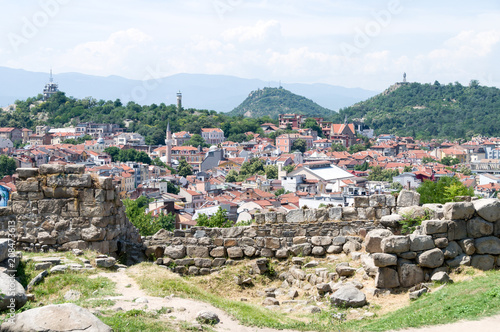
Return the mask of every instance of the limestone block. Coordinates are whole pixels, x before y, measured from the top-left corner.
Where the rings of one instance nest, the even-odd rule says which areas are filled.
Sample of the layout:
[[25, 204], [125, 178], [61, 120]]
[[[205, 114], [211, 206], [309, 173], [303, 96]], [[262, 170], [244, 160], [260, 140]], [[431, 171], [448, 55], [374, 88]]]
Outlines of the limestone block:
[[314, 246], [312, 249], [311, 254], [314, 256], [321, 256], [325, 255], [326, 251], [325, 251], [324, 247], [318, 246]]
[[0, 216], [10, 216], [12, 213], [12, 208], [8, 206], [4, 206], [6, 207], [0, 207]]
[[177, 259], [174, 261], [176, 265], [181, 266], [193, 266], [194, 264], [194, 259], [192, 258], [183, 258], [181, 259]]
[[452, 259], [463, 253], [462, 249], [460, 247], [457, 242], [453, 241], [451, 241], [445, 249], [443, 249], [444, 258], [447, 260], [450, 259]]
[[386, 195], [386, 206], [389, 207], [396, 207], [396, 200], [395, 196], [391, 195]]
[[265, 214], [260, 213], [256, 213], [254, 217], [255, 219], [256, 224], [259, 225], [265, 224]]
[[475, 242], [476, 253], [481, 254], [500, 255], [500, 240], [498, 237], [492, 236], [488, 236], [490, 237], [484, 237], [476, 239]]
[[410, 251], [422, 251], [432, 249], [435, 247], [434, 242], [432, 236], [426, 235], [420, 235], [412, 234], [409, 236], [410, 240]]
[[238, 240], [238, 245], [241, 246], [255, 246], [255, 240], [251, 239], [253, 238], [246, 237], [244, 237]]
[[65, 187], [74, 187], [87, 188], [91, 187], [91, 174], [62, 174], [64, 175], [58, 174], [60, 175], [49, 175], [47, 178], [47, 186], [52, 187], [56, 186]]
[[245, 228], [243, 227], [231, 227], [229, 228], [223, 228], [220, 230], [221, 232], [222, 237], [227, 238], [237, 238], [241, 236], [242, 235]]
[[366, 207], [368, 208], [357, 208], [357, 213], [360, 220], [372, 220], [376, 219], [376, 212], [375, 208], [371, 207]]
[[389, 230], [381, 229], [377, 229], [369, 232], [368, 233], [365, 238], [365, 242], [366, 251], [370, 253], [381, 252], [382, 252], [381, 243], [382, 239], [394, 235]]
[[39, 232], [38, 235], [38, 242], [43, 245], [51, 245], [56, 244], [57, 240], [56, 238], [52, 237], [52, 235], [47, 232]]
[[400, 221], [404, 219], [403, 218], [401, 215], [397, 214], [393, 214], [389, 215], [386, 215], [381, 217], [380, 220], [380, 224], [381, 224], [386, 227], [396, 228], [400, 226]]
[[460, 219], [464, 220], [472, 217], [475, 211], [473, 203], [469, 202], [458, 202], [454, 203], [446, 203], [444, 206], [444, 219], [455, 220]]
[[410, 241], [408, 236], [390, 236], [382, 239], [381, 244], [381, 246], [382, 252], [387, 253], [400, 253], [409, 251], [410, 247]]
[[487, 221], [480, 217], [477, 217], [473, 218], [467, 222], [467, 232], [469, 237], [477, 238], [490, 235], [493, 234], [494, 226], [494, 224]]
[[343, 211], [342, 207], [333, 207], [328, 210], [329, 212], [329, 220], [342, 220], [342, 209]]
[[402, 264], [398, 264], [398, 272], [400, 284], [403, 287], [411, 287], [418, 284], [424, 282], [424, 273], [421, 267], [415, 264], [403, 262]]
[[316, 221], [319, 222], [324, 222], [328, 220], [329, 218], [329, 214], [327, 209], [326, 208], [316, 209]]
[[370, 205], [370, 201], [368, 196], [358, 196], [354, 197], [354, 207], [359, 208], [369, 207]]
[[269, 212], [265, 213], [265, 222], [268, 223], [276, 223], [276, 212]]
[[304, 213], [304, 221], [307, 222], [317, 222], [316, 215], [316, 210], [314, 209], [305, 209], [303, 213]]
[[435, 268], [440, 266], [443, 265], [444, 259], [444, 255], [441, 249], [437, 248], [431, 250], [425, 251], [419, 255], [417, 256], [417, 260], [418, 264], [422, 267]]
[[307, 256], [311, 253], [312, 249], [312, 248], [311, 244], [307, 243], [303, 243], [305, 244], [301, 244], [293, 245], [290, 249], [290, 251], [296, 256], [300, 255]]
[[103, 241], [106, 235], [106, 229], [100, 228], [93, 226], [92, 226], [88, 228], [82, 229], [81, 233], [82, 237], [83, 240], [92, 242], [93, 241]]
[[265, 240], [265, 245], [264, 243], [265, 248], [272, 249], [278, 249], [281, 247], [280, 240], [279, 238], [266, 237]]
[[194, 261], [195, 266], [197, 267], [204, 268], [208, 268], [212, 267], [212, 260], [207, 258], [195, 258]]
[[38, 168], [17, 168], [17, 170], [16, 171], [20, 179], [25, 179], [38, 176], [39, 175]]
[[421, 224], [422, 228], [424, 234], [429, 235], [439, 233], [446, 233], [448, 230], [448, 222], [445, 220], [426, 220], [421, 222], [423, 223]]
[[179, 246], [167, 246], [165, 249], [164, 255], [173, 259], [180, 259], [186, 256], [186, 250], [185, 246], [181, 245], [177, 245]]
[[24, 181], [17, 181], [16, 183], [16, 187], [17, 191], [22, 192], [39, 192], [40, 190], [40, 186], [39, 181], [35, 178], [30, 178]]
[[446, 238], [437, 238], [433, 240], [436, 247], [442, 249], [447, 247], [449, 243], [448, 239]]
[[379, 253], [373, 253], [371, 257], [373, 258], [373, 262], [376, 267], [385, 267], [390, 266], [397, 265], [397, 256], [393, 254]]
[[354, 241], [347, 241], [342, 247], [343, 251], [347, 254], [353, 253], [353, 252], [361, 250], [362, 246], [361, 243]]
[[342, 236], [336, 236], [331, 240], [331, 244], [337, 246], [341, 246], [345, 244], [347, 240], [346, 237]]
[[115, 190], [106, 190], [106, 198], [104, 198], [108, 201], [113, 201], [115, 198]]
[[474, 243], [474, 239], [467, 238], [469, 239], [464, 239], [459, 241], [458, 243], [465, 254], [470, 256], [474, 254], [476, 250]]
[[474, 266], [473, 267], [484, 271], [493, 269], [495, 261], [494, 257], [490, 255], [473, 255], [471, 261], [471, 266]]
[[375, 194], [370, 196], [369, 197], [369, 206], [372, 207], [377, 207], [381, 208], [386, 206], [386, 195], [379, 194]]
[[209, 251], [207, 247], [201, 246], [194, 246], [190, 245], [186, 247], [186, 252], [187, 256], [192, 257], [205, 258], [209, 258]]
[[95, 202], [99, 203], [103, 203], [106, 199], [106, 191], [102, 189], [95, 189], [94, 192], [94, 196]]
[[490, 199], [481, 199], [473, 201], [472, 203], [478, 215], [484, 219], [489, 222], [496, 222], [500, 220], [500, 201], [495, 198]]
[[330, 298], [331, 303], [336, 306], [345, 308], [354, 307], [363, 307], [366, 303], [366, 298], [365, 294], [355, 287], [350, 285], [346, 285], [339, 288]]
[[288, 248], [281, 248], [283, 249], [278, 249], [275, 254], [275, 257], [281, 259], [290, 257], [289, 256], [289, 252]]
[[444, 217], [444, 205], [435, 203], [437, 204], [432, 203], [434, 204], [424, 204], [422, 207], [425, 209], [429, 211], [431, 211], [431, 218], [434, 219], [443, 219]]
[[447, 260], [446, 263], [449, 267], [454, 268], [461, 266], [461, 265], [468, 266], [471, 264], [471, 257], [467, 255], [462, 254], [457, 256], [453, 259]]
[[84, 241], [78, 240], [80, 241], [73, 241], [65, 243], [61, 246], [62, 249], [67, 251], [70, 250], [77, 249], [84, 250], [88, 248], [88, 243]]
[[41, 175], [54, 174], [59, 174], [64, 173], [64, 165], [54, 164], [44, 164], [39, 166], [39, 172]]
[[375, 208], [375, 215], [376, 219], [380, 219], [385, 216], [391, 215], [391, 209], [389, 208]]
[[286, 222], [289, 223], [300, 223], [304, 222], [304, 214], [302, 209], [295, 209], [297, 210], [292, 210], [287, 213], [286, 218]]
[[452, 221], [448, 221], [448, 239], [452, 241], [467, 238], [467, 222], [464, 220], [450, 220]]
[[242, 247], [244, 255], [248, 257], [253, 257], [255, 254], [257, 250], [252, 246], [246, 246]]
[[405, 207], [410, 206], [419, 205], [420, 201], [420, 194], [414, 191], [402, 190], [401, 191], [398, 196], [397, 201], [397, 206], [400, 207]]
[[38, 210], [40, 214], [53, 214], [60, 215], [61, 213], [62, 208], [66, 205], [67, 201], [64, 199], [46, 199], [38, 201]]
[[332, 238], [328, 236], [313, 236], [311, 239], [311, 243], [315, 246], [326, 246], [331, 244], [332, 242]]
[[113, 185], [112, 178], [108, 177], [100, 177], [98, 178], [99, 186], [100, 188], [105, 190], [109, 190], [114, 189]]
[[343, 220], [352, 221], [357, 219], [358, 217], [356, 208], [352, 207], [346, 207], [342, 209]]
[[375, 284], [377, 288], [393, 288], [398, 287], [401, 285], [400, 284], [397, 271], [394, 269], [386, 267], [379, 268], [379, 269], [375, 279]]

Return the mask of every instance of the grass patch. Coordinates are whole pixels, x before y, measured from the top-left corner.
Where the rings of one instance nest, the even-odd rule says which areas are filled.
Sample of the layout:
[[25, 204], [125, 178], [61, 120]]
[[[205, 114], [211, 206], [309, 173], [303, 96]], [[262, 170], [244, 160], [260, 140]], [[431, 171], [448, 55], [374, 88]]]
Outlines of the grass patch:
[[107, 311], [102, 314], [97, 317], [101, 320], [115, 331], [140, 331], [149, 332], [178, 331], [175, 325], [171, 322], [159, 320], [160, 313], [156, 312], [148, 312], [141, 310], [134, 309], [126, 312], [115, 312]]
[[500, 271], [490, 271], [485, 273], [485, 276], [478, 277], [470, 281], [466, 281], [449, 285], [437, 292], [428, 294], [413, 302], [409, 306], [390, 313], [372, 321], [350, 322], [343, 324], [344, 330], [381, 331], [395, 329], [452, 323], [462, 319], [469, 320], [476, 320], [482, 317], [494, 315], [500, 312]]

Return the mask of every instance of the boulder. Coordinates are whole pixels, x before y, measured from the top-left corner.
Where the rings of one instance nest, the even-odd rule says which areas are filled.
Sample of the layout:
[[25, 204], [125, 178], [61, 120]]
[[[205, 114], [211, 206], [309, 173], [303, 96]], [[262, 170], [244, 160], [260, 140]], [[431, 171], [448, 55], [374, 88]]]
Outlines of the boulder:
[[411, 287], [418, 284], [422, 283], [424, 280], [424, 273], [422, 268], [415, 264], [405, 262], [401, 262], [398, 266], [398, 272], [400, 284], [403, 287]]
[[15, 309], [19, 309], [25, 305], [27, 301], [26, 293], [22, 285], [14, 278], [9, 275], [4, 273], [0, 273], [0, 312], [6, 310], [10, 309], [11, 303], [14, 303]]
[[390, 215], [382, 216], [379, 223], [386, 227], [396, 228], [400, 226], [400, 221], [404, 219], [403, 218], [401, 215], [397, 214], [392, 214]]
[[385, 267], [395, 265], [397, 265], [397, 256], [392, 254], [380, 253], [373, 253], [372, 256], [374, 264], [377, 267]]
[[395, 236], [391, 236], [384, 238], [381, 242], [381, 246], [382, 252], [387, 253], [400, 253], [404, 252], [409, 251], [410, 247], [410, 242], [409, 237], [405, 236], [401, 236], [393, 235]]
[[259, 274], [263, 274], [267, 272], [268, 270], [268, 260], [265, 258], [261, 258], [254, 261], [253, 261], [251, 265], [254, 273]]
[[446, 272], [442, 271], [441, 271], [434, 273], [431, 278], [431, 282], [432, 281], [440, 283], [447, 283], [452, 282], [451, 278], [449, 276]]
[[428, 235], [422, 235], [412, 234], [408, 237], [410, 237], [410, 251], [421, 251], [433, 249], [435, 247], [434, 242], [432, 236]]
[[449, 220], [448, 223], [448, 239], [451, 241], [456, 240], [460, 240], [468, 237], [467, 234], [467, 222], [464, 220]]
[[394, 269], [386, 267], [382, 268], [379, 268], [379, 270], [376, 276], [375, 280], [375, 284], [377, 288], [393, 288], [398, 287], [401, 285], [400, 284], [397, 271]]
[[482, 199], [473, 201], [472, 203], [478, 215], [488, 222], [496, 222], [500, 220], [500, 201], [495, 198], [490, 199]]
[[420, 194], [414, 191], [405, 190], [401, 190], [401, 191], [398, 196], [397, 201], [397, 206], [400, 207], [416, 206], [420, 204]]
[[443, 220], [426, 220], [421, 222], [423, 223], [421, 224], [422, 228], [424, 234], [429, 235], [439, 233], [446, 233], [448, 230], [448, 225], [447, 221]]
[[360, 258], [363, 268], [368, 275], [372, 277], [375, 277], [378, 272], [378, 267], [375, 266], [374, 261], [372, 255], [368, 254], [362, 254]]
[[461, 265], [468, 266], [471, 264], [471, 257], [467, 255], [462, 254], [460, 255], [459, 255], [453, 259], [449, 260], [446, 261], [446, 263], [449, 267], [453, 268], [461, 266]]
[[[341, 220], [342, 218], [342, 211], [343, 213], [342, 207], [333, 207], [328, 210], [329, 216], [329, 220]], [[294, 211], [293, 209], [292, 211]]]
[[458, 242], [458, 243], [461, 247], [464, 253], [469, 256], [474, 254], [476, 249], [475, 250], [474, 239], [464, 239]]
[[295, 209], [297, 210], [292, 210], [287, 213], [286, 216], [286, 222], [289, 223], [300, 223], [304, 222], [304, 214], [302, 209]]
[[346, 277], [353, 276], [356, 272], [356, 268], [351, 267], [343, 265], [337, 265], [336, 270], [337, 274], [340, 276], [348, 276]]
[[55, 305], [50, 305], [38, 308], [31, 309], [17, 314], [13, 323], [6, 322], [1, 325], [0, 330], [6, 332], [42, 331], [53, 332], [57, 331], [92, 332], [112, 332], [111, 328], [102, 322], [89, 311], [74, 304], [70, 303]]
[[370, 201], [368, 196], [355, 196], [354, 199], [354, 207], [359, 208], [369, 207], [370, 205]]
[[169, 246], [165, 248], [164, 255], [173, 259], [180, 259], [186, 256], [186, 248], [182, 245], [178, 245], [180, 246]]
[[328, 236], [313, 236], [311, 239], [311, 241], [312, 245], [317, 246], [326, 246], [331, 244], [332, 242], [332, 238]]
[[366, 303], [366, 297], [364, 293], [359, 290], [353, 286], [349, 285], [347, 286], [343, 286], [338, 289], [330, 298], [332, 305], [343, 307], [363, 307]]
[[112, 257], [108, 257], [106, 258], [96, 258], [95, 262], [97, 267], [108, 268], [114, 267], [116, 263], [116, 259]]
[[8, 258], [9, 240], [10, 242], [10, 240], [6, 238], [4, 239], [0, 239], [0, 262], [1, 262], [7, 258]]
[[386, 205], [386, 195], [378, 194], [374, 194], [369, 196], [369, 206], [372, 207], [385, 207]]
[[480, 217], [477, 217], [473, 218], [467, 222], [467, 230], [468, 236], [473, 238], [477, 238], [490, 235], [493, 234], [494, 227], [493, 223], [488, 222], [482, 218]]
[[443, 249], [444, 258], [447, 259], [452, 259], [459, 255], [463, 253], [462, 250], [459, 245], [455, 241], [451, 241], [445, 249]]
[[318, 291], [318, 294], [322, 296], [326, 294], [326, 293], [330, 293], [332, 290], [330, 284], [326, 283], [319, 283], [321, 284], [317, 284], [316, 287]]
[[358, 251], [362, 249], [362, 245], [358, 242], [354, 241], [347, 241], [343, 246], [343, 251], [347, 254], [354, 253], [352, 252]]
[[444, 216], [444, 206], [441, 204], [425, 204], [421, 206], [426, 209], [430, 211], [431, 211], [431, 215], [432, 219], [442, 219]]
[[376, 229], [371, 231], [366, 235], [365, 242], [365, 247], [367, 252], [372, 253], [378, 252], [382, 252], [381, 243], [382, 239], [394, 235], [391, 231], [383, 229]]
[[196, 316], [196, 321], [197, 321], [202, 324], [205, 324], [214, 325], [220, 322], [218, 315], [212, 312], [206, 311], [200, 311]]
[[475, 242], [476, 253], [480, 254], [484, 254], [499, 255], [500, 253], [500, 239], [494, 236], [490, 236], [488, 237], [484, 237], [476, 239]]
[[434, 248], [436, 249], [429, 250], [424, 252], [417, 256], [417, 260], [418, 264], [422, 267], [434, 268], [438, 267], [442, 265], [444, 261], [444, 256], [443, 251], [438, 248]]
[[411, 300], [415, 300], [422, 296], [424, 294], [428, 292], [427, 288], [422, 288], [422, 289], [414, 291], [409, 293], [409, 299]]
[[493, 269], [495, 261], [494, 257], [490, 255], [473, 255], [471, 261], [471, 266], [474, 266], [473, 267], [484, 271]]
[[469, 202], [457, 202], [455, 203], [446, 203], [444, 206], [444, 218], [449, 220], [453, 220], [462, 219], [462, 220], [469, 219], [474, 215], [475, 209], [473, 203]]

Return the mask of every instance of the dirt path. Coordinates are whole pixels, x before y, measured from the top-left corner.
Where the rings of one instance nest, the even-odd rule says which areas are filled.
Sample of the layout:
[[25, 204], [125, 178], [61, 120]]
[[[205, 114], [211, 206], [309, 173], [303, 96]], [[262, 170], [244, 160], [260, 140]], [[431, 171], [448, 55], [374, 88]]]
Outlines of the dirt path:
[[500, 331], [500, 315], [488, 317], [482, 319], [478, 321], [461, 321], [454, 323], [443, 325], [434, 326], [421, 328], [410, 329], [398, 330], [400, 332], [404, 331], [405, 332], [458, 332], [464, 331], [473, 332], [479, 331], [480, 332], [496, 332]]
[[[210, 311], [216, 313], [221, 321], [214, 327], [214, 331], [227, 332], [275, 332], [279, 330], [265, 328], [248, 327], [240, 324], [225, 312], [209, 304], [203, 302], [181, 298], [173, 296], [164, 297], [158, 297], [148, 296], [137, 284], [134, 279], [127, 275], [124, 271], [118, 272], [102, 272], [96, 275], [108, 278], [116, 283], [116, 293], [122, 295], [103, 298], [113, 300], [116, 302], [110, 309], [116, 309], [120, 308], [126, 311], [136, 309], [158, 310], [164, 307], [169, 308], [173, 311], [161, 316], [168, 321], [176, 320], [196, 324], [196, 315], [201, 311]], [[280, 330], [282, 332], [294, 332], [289, 330]], [[135, 302], [138, 298], [139, 302]], [[147, 302], [140, 302], [146, 300]]]

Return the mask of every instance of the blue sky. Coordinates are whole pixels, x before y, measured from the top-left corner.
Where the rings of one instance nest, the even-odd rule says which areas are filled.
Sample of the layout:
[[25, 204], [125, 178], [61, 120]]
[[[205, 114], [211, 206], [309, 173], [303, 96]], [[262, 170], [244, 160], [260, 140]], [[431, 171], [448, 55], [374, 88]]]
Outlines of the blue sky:
[[386, 0], [382, 1], [274, 0], [124, 0], [88, 1], [66, 0], [32, 0], [14, 1], [0, 0], [3, 15], [0, 21], [0, 66], [46, 72], [52, 67], [55, 74], [62, 72], [78, 72], [101, 76], [116, 75], [137, 79], [157, 78], [180, 73], [219, 74], [295, 83], [323, 83], [376, 90], [382, 90], [401, 78], [404, 71], [409, 81], [446, 83], [458, 81], [465, 85], [474, 78], [484, 85], [500, 87], [500, 70], [497, 64], [500, 53], [500, 1], [474, 1], [476, 2]]

